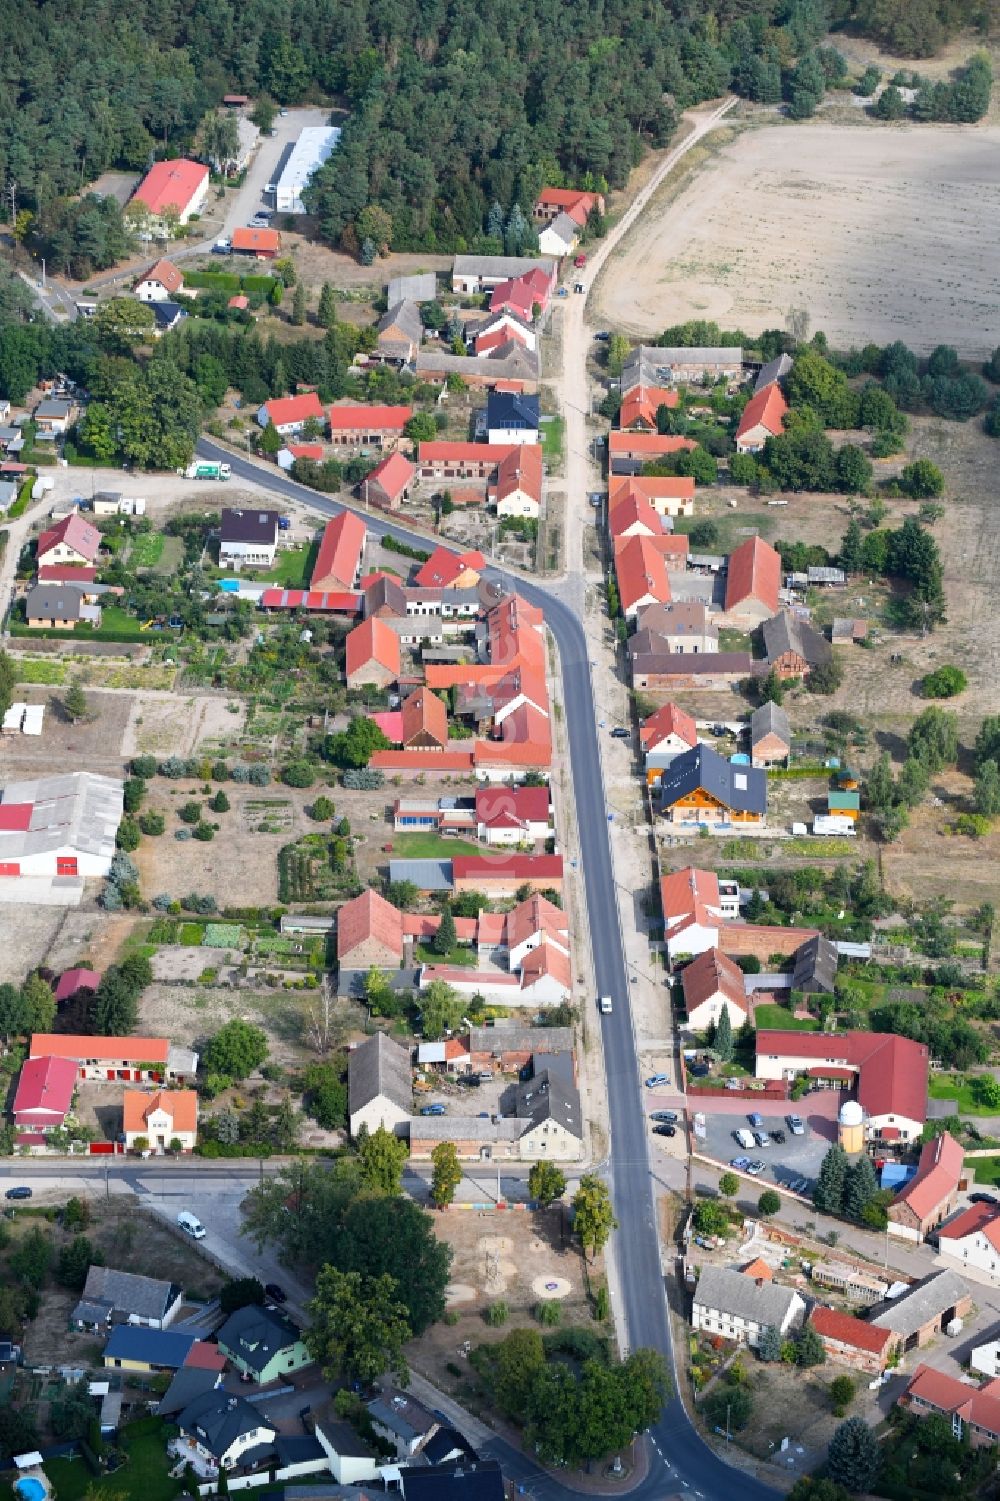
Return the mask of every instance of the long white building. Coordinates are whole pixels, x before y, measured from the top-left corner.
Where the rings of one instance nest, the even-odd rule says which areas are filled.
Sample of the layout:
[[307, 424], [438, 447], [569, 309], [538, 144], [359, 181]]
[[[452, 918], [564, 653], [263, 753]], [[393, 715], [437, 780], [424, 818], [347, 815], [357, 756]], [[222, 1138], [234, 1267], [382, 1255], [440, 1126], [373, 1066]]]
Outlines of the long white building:
[[275, 185], [275, 207], [278, 212], [300, 214], [306, 211], [302, 199], [302, 192], [316, 170], [328, 159], [339, 143], [342, 131], [339, 127], [307, 127], [302, 130]]
[[0, 901], [76, 904], [81, 898], [85, 878], [107, 876], [116, 848], [115, 840], [123, 809], [123, 781], [86, 772], [72, 773], [6, 784], [0, 796]]

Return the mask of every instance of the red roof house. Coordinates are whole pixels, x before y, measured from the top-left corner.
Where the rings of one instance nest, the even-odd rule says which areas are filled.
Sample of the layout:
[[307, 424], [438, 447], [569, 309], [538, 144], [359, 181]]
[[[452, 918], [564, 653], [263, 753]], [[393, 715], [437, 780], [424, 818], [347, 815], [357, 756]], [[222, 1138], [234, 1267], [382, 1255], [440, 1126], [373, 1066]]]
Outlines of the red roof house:
[[453, 887], [456, 892], [468, 890], [481, 891], [487, 895], [510, 896], [521, 886], [526, 884], [536, 891], [551, 888], [557, 892], [561, 891], [563, 872], [562, 856], [556, 855], [534, 855], [488, 856], [455, 856], [452, 862]]
[[533, 213], [536, 218], [550, 220], [557, 217], [561, 213], [566, 213], [581, 227], [585, 224], [591, 211], [596, 208], [598, 212], [603, 215], [605, 206], [603, 197], [599, 192], [543, 187], [534, 206]]
[[758, 624], [776, 614], [778, 610], [781, 579], [781, 562], [779, 554], [759, 536], [749, 537], [729, 555], [726, 583], [725, 608], [727, 614], [731, 614], [748, 623]]
[[81, 991], [96, 992], [102, 977], [100, 973], [93, 969], [78, 967], [62, 973], [54, 992], [57, 1003], [63, 1003], [73, 998]]
[[498, 786], [478, 789], [476, 793], [476, 820], [478, 837], [491, 844], [506, 844], [533, 841], [547, 837], [550, 832], [550, 794], [547, 786], [534, 788]]
[[474, 588], [487, 563], [481, 552], [472, 549], [458, 555], [440, 544], [414, 576], [415, 585], [424, 588]]
[[359, 445], [382, 446], [401, 437], [406, 424], [413, 416], [413, 407], [406, 405], [374, 405], [350, 403], [338, 403], [329, 408], [329, 425], [331, 442], [346, 446]]
[[366, 529], [361, 517], [345, 509], [327, 523], [310, 579], [310, 590], [349, 591], [354, 589], [360, 576], [366, 537]]
[[692, 749], [698, 742], [695, 719], [672, 702], [668, 702], [645, 720], [640, 730], [640, 742], [644, 751], [651, 752], [668, 742], [676, 746], [678, 753], [685, 749]]
[[70, 564], [60, 565], [47, 564], [37, 569], [38, 583], [76, 583], [82, 585], [95, 582], [97, 575], [97, 566], [82, 567]]
[[41, 533], [37, 543], [36, 566], [67, 564], [93, 564], [100, 548], [101, 535], [97, 528], [78, 514], [74, 512]]
[[713, 946], [700, 953], [683, 969], [681, 978], [689, 1028], [700, 1031], [719, 1021], [723, 1010], [727, 1011], [734, 1031], [743, 1024], [749, 1013], [743, 973], [738, 964]]
[[323, 407], [316, 392], [307, 392], [298, 395], [271, 399], [264, 403], [257, 413], [258, 423], [263, 427], [273, 424], [280, 434], [296, 433], [309, 419], [322, 423], [325, 416]]
[[416, 469], [411, 460], [397, 450], [381, 460], [362, 482], [360, 492], [366, 503], [396, 510], [407, 497], [415, 477]]
[[615, 564], [620, 604], [626, 618], [633, 617], [642, 606], [652, 602], [667, 603], [671, 598], [671, 591], [664, 554], [655, 547], [651, 538], [643, 533], [615, 540]]
[[814, 1306], [810, 1318], [810, 1323], [820, 1337], [826, 1352], [831, 1358], [873, 1374], [882, 1374], [900, 1343], [900, 1337], [889, 1329], [881, 1328], [849, 1314], [822, 1306]]
[[780, 435], [784, 430], [783, 418], [789, 409], [783, 394], [777, 383], [772, 382], [754, 395], [747, 404], [741, 417], [735, 437], [736, 450], [741, 453], [756, 453], [763, 449], [768, 437]]
[[407, 696], [402, 703], [401, 744], [408, 749], [430, 749], [445, 750], [448, 745], [448, 717], [445, 703], [426, 687], [422, 687]]
[[209, 180], [209, 168], [202, 164], [184, 159], [174, 159], [155, 163], [133, 195], [133, 201], [143, 205], [154, 218], [162, 218], [165, 212], [175, 211], [181, 224], [186, 223], [191, 214], [199, 212], [207, 195]]
[[342, 905], [337, 914], [337, 951], [339, 966], [355, 969], [366, 969], [373, 965], [383, 968], [397, 968], [403, 955], [403, 925], [401, 912], [377, 892], [369, 889]]
[[620, 429], [640, 428], [655, 433], [657, 429], [657, 414], [660, 407], [676, 408], [679, 400], [679, 392], [673, 388], [635, 386], [623, 396], [618, 421]]
[[946, 1130], [922, 1147], [916, 1174], [902, 1189], [888, 1209], [890, 1232], [908, 1239], [921, 1240], [952, 1213], [956, 1205], [959, 1188], [963, 1178], [964, 1149]]
[[176, 265], [166, 259], [160, 259], [141, 275], [135, 285], [135, 291], [140, 300], [146, 301], [172, 297], [183, 288], [183, 274]]
[[398, 634], [379, 617], [371, 616], [349, 633], [345, 641], [346, 659], [346, 680], [348, 688], [372, 684], [384, 687], [399, 680], [401, 668], [400, 642]]
[[77, 1064], [70, 1059], [47, 1055], [29, 1058], [22, 1067], [12, 1109], [15, 1126], [19, 1128], [27, 1127], [43, 1131], [61, 1126], [70, 1108], [77, 1077]]
[[929, 1063], [927, 1046], [895, 1034], [864, 1032], [829, 1034], [758, 1030], [756, 1044], [758, 1077], [781, 1078], [816, 1068], [823, 1077], [830, 1077], [829, 1069], [840, 1068], [856, 1081], [857, 1098], [868, 1118], [867, 1124], [875, 1135], [885, 1126], [900, 1128], [901, 1135], [908, 1139], [918, 1136], [926, 1117]]
[[1000, 1380], [992, 1379], [979, 1388], [921, 1363], [916, 1369], [905, 1391], [898, 1400], [900, 1406], [919, 1417], [934, 1413], [950, 1418], [952, 1433], [960, 1439], [968, 1429], [971, 1446], [976, 1447], [1000, 1443]]

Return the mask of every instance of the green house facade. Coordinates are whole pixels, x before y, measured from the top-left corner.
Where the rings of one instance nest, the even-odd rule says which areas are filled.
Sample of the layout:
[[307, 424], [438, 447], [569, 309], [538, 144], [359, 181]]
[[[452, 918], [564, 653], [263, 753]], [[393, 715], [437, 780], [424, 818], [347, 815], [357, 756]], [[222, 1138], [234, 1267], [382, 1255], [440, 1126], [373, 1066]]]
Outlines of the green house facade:
[[311, 1359], [297, 1327], [281, 1314], [263, 1307], [249, 1306], [237, 1310], [227, 1319], [217, 1335], [218, 1347], [240, 1373], [263, 1385], [294, 1372], [310, 1363]]

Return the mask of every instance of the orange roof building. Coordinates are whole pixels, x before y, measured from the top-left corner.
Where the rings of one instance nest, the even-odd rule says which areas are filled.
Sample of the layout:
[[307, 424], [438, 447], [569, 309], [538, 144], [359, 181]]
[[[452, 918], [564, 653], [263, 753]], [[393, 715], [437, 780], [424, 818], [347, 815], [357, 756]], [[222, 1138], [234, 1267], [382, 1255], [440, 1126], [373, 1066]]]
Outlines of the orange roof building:
[[406, 424], [413, 416], [413, 407], [406, 405], [378, 405], [351, 403], [338, 403], [329, 408], [328, 417], [331, 443], [343, 446], [363, 445], [381, 447], [401, 439]]
[[533, 212], [536, 218], [548, 220], [555, 219], [561, 213], [567, 213], [581, 228], [586, 222], [592, 209], [603, 215], [605, 206], [603, 196], [597, 192], [580, 190], [543, 187], [535, 204]]
[[234, 252], [251, 255], [259, 259], [270, 260], [277, 258], [281, 250], [281, 237], [277, 230], [270, 228], [241, 227], [233, 231], [231, 244]]
[[668, 603], [672, 597], [664, 554], [654, 546], [650, 537], [640, 534], [615, 539], [615, 563], [619, 600], [626, 619], [633, 618], [642, 606], [651, 603]]
[[342, 968], [367, 969], [372, 965], [382, 968], [397, 968], [403, 958], [403, 920], [400, 911], [377, 892], [369, 889], [342, 905], [337, 914], [337, 945], [338, 963]]
[[495, 477], [488, 485], [488, 497], [496, 506], [498, 517], [513, 516], [537, 519], [540, 513], [543, 474], [542, 447], [536, 444], [515, 445], [499, 462]]
[[310, 590], [337, 592], [353, 590], [360, 578], [367, 532], [363, 520], [353, 512], [344, 510], [327, 523], [313, 569], [310, 584]]
[[402, 706], [402, 744], [405, 749], [429, 749], [444, 750], [448, 745], [448, 718], [445, 703], [426, 687], [420, 687], [404, 700]]
[[37, 1033], [32, 1035], [29, 1054], [32, 1058], [42, 1056], [72, 1059], [77, 1063], [81, 1079], [120, 1079], [129, 1082], [151, 1079], [182, 1080], [195, 1075], [198, 1055], [185, 1048], [175, 1047], [166, 1039], [136, 1036], [120, 1037]]
[[746, 1021], [749, 1011], [742, 971], [737, 963], [721, 952], [718, 948], [712, 947], [699, 954], [683, 969], [681, 977], [687, 1015], [687, 1026], [692, 1030], [701, 1031], [718, 1022], [724, 1010], [728, 1013], [731, 1026], [736, 1030]]
[[747, 539], [729, 555], [726, 582], [725, 611], [747, 624], [759, 624], [778, 612], [781, 577], [781, 562], [779, 554], [758, 535]]
[[324, 417], [324, 410], [316, 392], [307, 392], [293, 396], [270, 399], [262, 405], [257, 414], [257, 422], [265, 429], [270, 423], [283, 435], [298, 432], [309, 419], [322, 424]]
[[780, 435], [784, 430], [783, 419], [789, 409], [780, 387], [776, 382], [772, 382], [754, 395], [747, 404], [741, 417], [735, 437], [737, 452], [754, 454], [763, 449], [768, 437]]
[[414, 583], [420, 588], [475, 588], [486, 565], [485, 558], [481, 552], [472, 549], [458, 555], [444, 546], [438, 546], [414, 576]]
[[693, 717], [669, 701], [645, 720], [640, 730], [640, 742], [644, 751], [648, 753], [666, 745], [680, 753], [684, 750], [693, 748], [698, 742], [696, 723]]
[[145, 1091], [125, 1090], [123, 1098], [123, 1128], [126, 1149], [134, 1149], [137, 1141], [144, 1139], [150, 1149], [160, 1152], [176, 1148], [175, 1143], [180, 1143], [180, 1150], [192, 1151], [197, 1142], [198, 1096], [194, 1090], [160, 1090], [151, 1094]]
[[378, 616], [371, 616], [353, 629], [346, 638], [346, 681], [349, 688], [371, 684], [384, 688], [398, 681], [401, 669], [400, 636]]
[[630, 495], [642, 496], [660, 516], [684, 516], [694, 514], [695, 482], [691, 476], [611, 475], [609, 479], [609, 507], [612, 511], [620, 501]]
[[160, 259], [144, 272], [135, 285], [134, 290], [140, 301], [153, 301], [169, 299], [183, 288], [183, 274], [173, 263], [166, 259]]
[[900, 1406], [919, 1417], [936, 1414], [950, 1418], [952, 1435], [961, 1440], [967, 1430], [972, 1447], [991, 1446], [1000, 1442], [1000, 1379], [989, 1380], [978, 1389], [959, 1379], [921, 1363], [916, 1369], [905, 1391], [898, 1400]]
[[876, 1326], [847, 1313], [823, 1306], [814, 1306], [810, 1318], [810, 1323], [820, 1337], [826, 1352], [831, 1358], [873, 1374], [883, 1372], [900, 1342], [899, 1337], [892, 1330]]
[[916, 1174], [902, 1189], [888, 1209], [889, 1231], [905, 1239], [922, 1240], [954, 1211], [964, 1174], [964, 1150], [949, 1132], [945, 1131], [922, 1147]]
[[161, 219], [164, 214], [176, 213], [178, 222], [185, 225], [192, 214], [200, 213], [207, 197], [209, 182], [209, 168], [202, 164], [184, 159], [174, 159], [155, 163], [133, 195], [133, 203], [143, 205], [153, 219]]
[[637, 428], [653, 433], [657, 432], [657, 413], [661, 406], [673, 409], [678, 406], [679, 394], [676, 389], [651, 386], [647, 387], [637, 385], [625, 393], [620, 407], [618, 421], [619, 427], [624, 430]]
[[416, 474], [415, 465], [403, 454], [397, 450], [380, 461], [361, 483], [360, 492], [366, 503], [396, 510], [408, 496]]

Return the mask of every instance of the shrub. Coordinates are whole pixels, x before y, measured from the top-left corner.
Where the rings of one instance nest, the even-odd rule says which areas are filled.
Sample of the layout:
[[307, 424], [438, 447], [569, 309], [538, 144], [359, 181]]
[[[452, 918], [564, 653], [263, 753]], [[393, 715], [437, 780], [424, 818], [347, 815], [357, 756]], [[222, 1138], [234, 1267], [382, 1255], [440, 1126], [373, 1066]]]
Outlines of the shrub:
[[925, 676], [920, 687], [921, 696], [928, 698], [949, 698], [963, 692], [967, 686], [967, 677], [961, 669], [952, 665], [943, 665]]
[[231, 805], [229, 800], [224, 791], [219, 790], [211, 800], [209, 804], [210, 809], [216, 813], [224, 813], [230, 810]]
[[147, 780], [156, 774], [158, 766], [155, 756], [145, 755], [133, 759], [130, 763], [130, 772], [133, 777], [140, 780]]
[[199, 821], [192, 830], [192, 837], [201, 842], [209, 842], [214, 838], [215, 830], [214, 826], [204, 821]]
[[484, 1317], [487, 1324], [491, 1327], [501, 1327], [507, 1320], [509, 1316], [509, 1306], [505, 1300], [497, 1300], [486, 1309]]
[[141, 814], [139, 818], [139, 826], [143, 834], [154, 837], [163, 834], [165, 829], [165, 820], [163, 814], [153, 810], [150, 810]]
[[184, 823], [191, 825], [197, 824], [201, 818], [202, 810], [202, 804], [194, 800], [189, 800], [177, 809], [177, 816]]
[[270, 772], [268, 768], [261, 764], [255, 764], [249, 768], [248, 780], [251, 785], [260, 787], [269, 785], [270, 781]]
[[559, 1303], [553, 1299], [540, 1301], [535, 1308], [535, 1316], [538, 1322], [546, 1327], [556, 1327], [561, 1321], [561, 1309]]
[[282, 780], [289, 786], [299, 788], [309, 788], [314, 784], [316, 777], [313, 769], [308, 762], [300, 760], [285, 765], [282, 774]]

